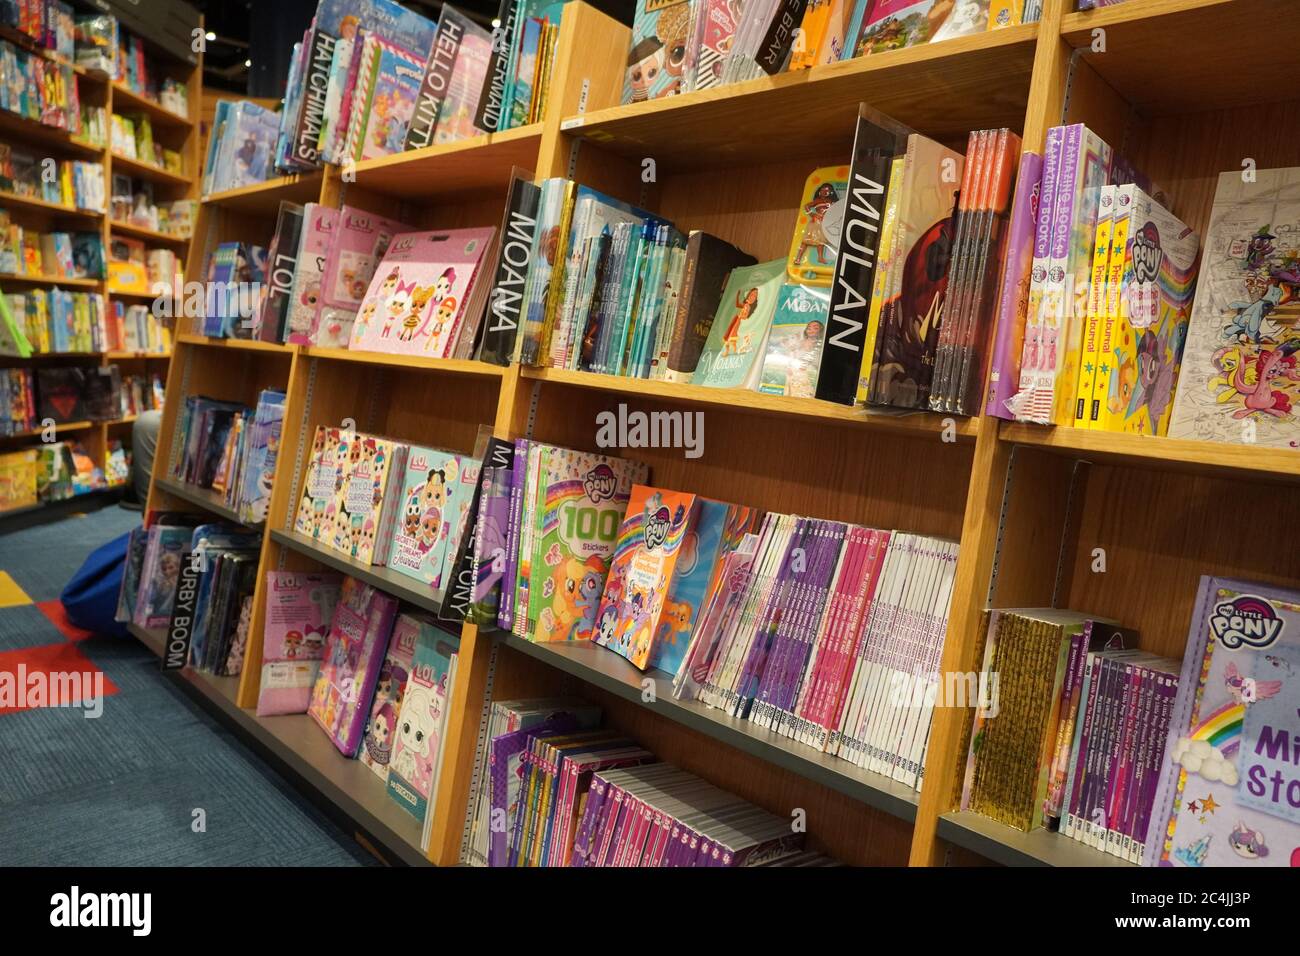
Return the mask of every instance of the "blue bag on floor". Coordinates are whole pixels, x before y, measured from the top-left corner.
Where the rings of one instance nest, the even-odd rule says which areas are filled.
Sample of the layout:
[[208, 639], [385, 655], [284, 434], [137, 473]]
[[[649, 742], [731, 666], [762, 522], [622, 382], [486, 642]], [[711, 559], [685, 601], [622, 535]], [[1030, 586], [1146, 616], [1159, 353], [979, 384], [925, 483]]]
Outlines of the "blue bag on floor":
[[90, 554], [59, 595], [69, 620], [73, 625], [101, 635], [116, 637], [127, 637], [126, 624], [114, 620], [123, 576], [130, 532], [106, 543]]

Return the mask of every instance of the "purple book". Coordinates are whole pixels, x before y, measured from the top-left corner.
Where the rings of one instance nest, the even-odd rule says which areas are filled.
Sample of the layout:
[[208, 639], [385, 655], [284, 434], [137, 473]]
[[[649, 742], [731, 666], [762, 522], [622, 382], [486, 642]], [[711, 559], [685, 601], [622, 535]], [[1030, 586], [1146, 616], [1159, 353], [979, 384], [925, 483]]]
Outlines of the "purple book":
[[819, 520], [811, 520], [802, 546], [804, 556], [801, 565], [792, 566], [791, 571], [795, 580], [776, 630], [773, 646], [757, 700], [763, 705], [757, 719], [765, 725], [770, 725], [772, 714], [784, 708], [788, 686], [792, 679], [790, 668], [796, 664], [803, 623], [813, 605], [817, 603], [817, 592], [824, 572], [827, 549], [827, 530], [833, 523]]
[[551, 715], [536, 725], [496, 737], [492, 739], [489, 761], [491, 820], [504, 820], [504, 826], [491, 826], [489, 841], [488, 866], [493, 867], [508, 866], [508, 841], [524, 795], [518, 788], [514, 794], [510, 793], [511, 784], [519, 785], [518, 777], [523, 755], [536, 737], [579, 730], [580, 723], [574, 715], [562, 712]]
[[596, 823], [601, 814], [608, 785], [598, 772], [593, 777], [582, 817], [576, 831], [573, 850], [569, 865], [573, 867], [584, 867], [589, 864]]
[[1179, 674], [1158, 674], [1154, 694], [1153, 711], [1148, 731], [1149, 744], [1144, 765], [1145, 774], [1132, 835], [1138, 847], [1134, 857], [1138, 862], [1144, 858], [1155, 798], [1160, 781], [1160, 772], [1174, 704], [1178, 690]]
[[526, 475], [529, 442], [525, 439], [516, 439], [512, 472], [506, 541], [505, 564], [502, 580], [501, 597], [497, 619], [498, 627], [508, 632], [512, 630], [514, 617], [515, 589], [522, 516], [522, 505]]
[[479, 500], [479, 510], [475, 526], [472, 563], [473, 587], [471, 615], [466, 619], [486, 628], [496, 626], [502, 597], [502, 585], [508, 552], [507, 539], [509, 524], [513, 471], [502, 468], [484, 467], [480, 478], [481, 492]]
[[1043, 175], [1043, 158], [1038, 153], [1022, 153], [1007, 239], [1003, 271], [998, 292], [997, 321], [989, 374], [986, 414], [1007, 419], [1012, 417], [1004, 402], [1014, 395], [1018, 385], [1035, 243], [1035, 226], [1039, 214]]
[[776, 702], [777, 710], [785, 712], [792, 711], [804, 678], [814, 638], [829, 599], [831, 586], [843, 542], [849, 526], [839, 522], [823, 521], [819, 544], [819, 558], [812, 588], [799, 618], [796, 623]]
[[801, 546], [809, 521], [802, 518], [794, 518], [794, 524], [765, 604], [759, 617], [755, 635], [736, 685], [738, 698], [733, 713], [737, 716], [743, 716], [750, 702], [756, 695], [758, 681], [764, 670], [773, 638], [775, 627], [779, 625], [782, 610], [787, 604], [795, 583], [791, 568], [796, 552]]

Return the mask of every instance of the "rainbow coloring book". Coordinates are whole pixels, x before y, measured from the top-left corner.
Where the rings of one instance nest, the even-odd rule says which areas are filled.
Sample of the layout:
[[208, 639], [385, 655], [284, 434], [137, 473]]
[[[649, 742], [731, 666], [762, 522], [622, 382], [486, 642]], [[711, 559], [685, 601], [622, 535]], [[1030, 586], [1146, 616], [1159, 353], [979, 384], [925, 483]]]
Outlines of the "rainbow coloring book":
[[1148, 841], [1145, 864], [1165, 866], [1300, 866], [1300, 772], [1296, 742], [1300, 740], [1300, 592], [1204, 575], [1200, 583], [1151, 818], [1153, 838]]

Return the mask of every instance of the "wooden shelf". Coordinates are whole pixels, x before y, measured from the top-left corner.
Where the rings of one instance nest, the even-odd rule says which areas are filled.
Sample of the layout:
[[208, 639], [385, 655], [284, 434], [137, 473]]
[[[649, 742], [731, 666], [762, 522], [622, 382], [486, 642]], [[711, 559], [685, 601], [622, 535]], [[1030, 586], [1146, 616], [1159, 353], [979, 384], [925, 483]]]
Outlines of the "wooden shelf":
[[265, 342], [258, 340], [210, 337], [192, 333], [182, 333], [176, 336], [176, 342], [214, 348], [222, 348], [249, 351], [275, 352], [286, 354], [291, 354], [295, 347], [279, 343]]
[[865, 102], [922, 132], [941, 139], [965, 138], [969, 130], [986, 126], [1008, 126], [1018, 131], [1023, 126], [1038, 24], [1027, 24], [845, 61], [646, 102], [617, 106], [563, 119], [562, 130], [624, 155], [654, 158], [660, 170], [754, 164], [756, 150], [783, 159], [825, 153], [829, 145], [842, 144], [847, 158], [859, 104]]
[[70, 155], [74, 158], [102, 160], [105, 153], [104, 145], [95, 145], [75, 137], [66, 130], [43, 124], [38, 121], [0, 108], [0, 139], [18, 144], [25, 148], [47, 147], [59, 150]]
[[[1277, 82], [1277, 63], [1292, 62], [1300, 45], [1300, 25], [1293, 0], [1128, 0], [1122, 4], [1064, 15], [1061, 25], [1062, 36], [1125, 99], [1143, 114], [1175, 114], [1294, 99], [1297, 93], [1289, 84]], [[1104, 30], [1105, 49], [1093, 52], [1094, 30]]]
[[[367, 765], [342, 755], [312, 718], [305, 714], [258, 717], [253, 709], [239, 707], [236, 701], [239, 677], [221, 677], [188, 668], [169, 672], [220, 719], [231, 725], [288, 776], [312, 799], [326, 801], [328, 808], [356, 826], [390, 858], [413, 867], [429, 864], [419, 845], [422, 825], [388, 796], [386, 785]], [[157, 656], [161, 657], [166, 633], [146, 630], [131, 623], [127, 629]]]
[[34, 504], [0, 511], [0, 522], [11, 528], [13, 520], [25, 515], [32, 516], [42, 512], [47, 513], [48, 517], [43, 516], [40, 520], [53, 520], [59, 516], [75, 513], [77, 508], [90, 500], [111, 496], [124, 490], [125, 484], [118, 484], [76, 493], [66, 498], [44, 501], [39, 501]]
[[[83, 420], [64, 423], [55, 423], [55, 434], [60, 434], [83, 431], [96, 427], [100, 423], [92, 421]], [[18, 432], [5, 436], [0, 436], [0, 440], [7, 441], [30, 438], [37, 438], [42, 436], [44, 428], [36, 429]]]
[[296, 175], [279, 177], [241, 188], [208, 194], [202, 200], [203, 204], [219, 206], [242, 213], [273, 218], [277, 214], [278, 202], [283, 200], [301, 204], [318, 200], [323, 173], [313, 172]]
[[454, 142], [367, 160], [356, 164], [356, 184], [386, 195], [425, 202], [451, 198], [462, 201], [465, 196], [498, 193], [504, 197], [513, 167], [519, 167], [531, 171], [536, 163], [542, 132], [542, 124], [532, 124], [498, 133], [490, 133]]
[[110, 227], [113, 232], [141, 239], [147, 242], [159, 242], [173, 245], [188, 246], [191, 237], [182, 237], [135, 225], [117, 220], [110, 219]]
[[[653, 713], [788, 770], [898, 818], [910, 821], [915, 817], [918, 794], [909, 787], [759, 727], [746, 720], [736, 719], [695, 701], [682, 701], [672, 698], [672, 676], [656, 670], [643, 673], [619, 655], [587, 641], [535, 643], [511, 634], [493, 632], [493, 637], [505, 645], [632, 702], [641, 704]], [[648, 704], [644, 701], [646, 679], [654, 684], [654, 701]]]
[[109, 361], [120, 360], [146, 359], [169, 360], [172, 352], [153, 352], [138, 350], [112, 350], [103, 354]]
[[307, 357], [336, 361], [411, 369], [421, 369], [457, 375], [468, 375], [500, 379], [507, 370], [503, 367], [475, 360], [445, 359], [336, 348], [309, 346], [302, 348], [302, 354]]
[[1197, 441], [1083, 429], [1002, 422], [999, 431], [1001, 439], [1012, 443], [1040, 448], [1086, 460], [1120, 463], [1201, 474], [1234, 474], [1268, 480], [1282, 480], [1294, 483], [1300, 476], [1300, 451], [1248, 445]]
[[956, 812], [942, 815], [938, 822], [938, 837], [996, 862], [1011, 866], [1102, 867], [1133, 868], [1133, 864], [1043, 828], [1023, 832], [971, 812]]
[[154, 126], [158, 126], [188, 129], [194, 125], [190, 118], [165, 108], [161, 104], [134, 91], [124, 84], [116, 81], [112, 85], [113, 112], [120, 115], [132, 110], [146, 114]]
[[[939, 434], [947, 417], [929, 412], [896, 412], [875, 408], [860, 408], [806, 398], [770, 395], [743, 389], [727, 389], [550, 368], [526, 368], [521, 369], [522, 378], [604, 391], [608, 393], [724, 408], [743, 414], [774, 418], [787, 417], [913, 434]], [[971, 440], [978, 431], [980, 419], [951, 416], [956, 437]]]
[[155, 479], [155, 484], [167, 493], [199, 507], [206, 511], [233, 523], [253, 529], [262, 528], [263, 522], [249, 523], [242, 521], [237, 511], [227, 505], [223, 496], [209, 489], [204, 489], [184, 482], [169, 478]]
[[93, 289], [98, 289], [104, 280], [83, 278], [65, 277], [42, 275], [38, 276], [12, 273], [0, 273], [0, 283], [17, 283], [37, 285], [65, 286], [70, 288]]
[[135, 159], [113, 152], [110, 156], [114, 173], [125, 173], [157, 184], [187, 189], [191, 186], [191, 180], [188, 176], [171, 172], [156, 164]]
[[0, 191], [0, 208], [15, 208], [44, 213], [66, 219], [78, 219], [88, 222], [94, 222], [104, 218], [102, 212], [78, 208], [33, 197], [24, 196], [6, 191]]
[[434, 599], [430, 590], [411, 577], [382, 566], [366, 565], [301, 533], [274, 529], [270, 532], [272, 540], [294, 551], [307, 556], [335, 570], [353, 577], [424, 610], [436, 613], [440, 603]]

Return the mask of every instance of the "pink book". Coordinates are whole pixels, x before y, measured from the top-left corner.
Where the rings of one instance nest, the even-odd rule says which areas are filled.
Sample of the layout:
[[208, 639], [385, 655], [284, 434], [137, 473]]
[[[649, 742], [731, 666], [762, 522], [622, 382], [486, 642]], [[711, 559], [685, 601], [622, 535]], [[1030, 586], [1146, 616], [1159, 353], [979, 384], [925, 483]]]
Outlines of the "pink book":
[[256, 709], [257, 716], [306, 713], [311, 692], [317, 677], [327, 635], [338, 599], [342, 578], [340, 574], [272, 571], [267, 573], [267, 590], [260, 689]]
[[311, 333], [318, 309], [323, 274], [338, 220], [338, 210], [315, 203], [305, 205], [303, 225], [286, 326], [286, 343], [294, 345], [311, 345]]
[[477, 286], [486, 287], [486, 279], [479, 281], [495, 232], [494, 226], [473, 229], [409, 232], [395, 237], [369, 284], [352, 329], [351, 349], [441, 357], [451, 356], [463, 319], [482, 298]]
[[334, 237], [328, 252], [322, 274], [318, 309], [310, 334], [310, 345], [345, 348], [352, 337], [353, 322], [377, 267], [395, 236], [412, 231], [410, 226], [345, 205], [339, 212]]

